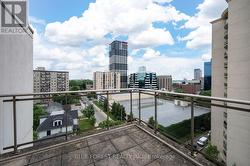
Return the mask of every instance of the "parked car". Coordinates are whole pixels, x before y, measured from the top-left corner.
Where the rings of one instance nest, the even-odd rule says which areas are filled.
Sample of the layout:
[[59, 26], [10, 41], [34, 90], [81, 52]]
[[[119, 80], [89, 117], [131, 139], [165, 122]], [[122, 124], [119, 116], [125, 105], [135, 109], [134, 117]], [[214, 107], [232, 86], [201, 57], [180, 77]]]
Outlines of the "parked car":
[[198, 139], [197, 143], [199, 146], [203, 146], [207, 144], [208, 140], [208, 138], [203, 136], [204, 137], [199, 138], [199, 141]]

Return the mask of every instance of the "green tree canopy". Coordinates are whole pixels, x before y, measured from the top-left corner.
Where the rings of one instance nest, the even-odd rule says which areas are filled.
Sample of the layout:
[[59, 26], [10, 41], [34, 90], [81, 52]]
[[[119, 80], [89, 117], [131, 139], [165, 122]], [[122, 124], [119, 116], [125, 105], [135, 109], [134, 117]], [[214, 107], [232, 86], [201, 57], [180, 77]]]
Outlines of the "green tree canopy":
[[114, 102], [112, 105], [111, 109], [111, 113], [115, 118], [115, 119], [123, 121], [126, 120], [126, 112], [124, 106], [118, 103]]
[[103, 102], [104, 113], [105, 112], [109, 111], [108, 110], [108, 100], [106, 98]]
[[207, 96], [211, 96], [211, 90], [208, 90], [200, 92], [200, 95]]
[[89, 119], [94, 116], [95, 113], [93, 105], [92, 104], [88, 106], [81, 112], [83, 113], [85, 117], [89, 118]]
[[122, 122], [121, 121], [117, 121], [108, 120], [104, 121], [100, 123], [99, 124], [100, 129], [101, 128], [105, 128], [114, 126], [122, 124]]
[[148, 123], [150, 126], [154, 127], [155, 123], [154, 117], [153, 116], [149, 118]]
[[219, 152], [216, 146], [215, 146], [210, 143], [209, 143], [207, 147], [205, 149], [205, 154], [212, 158], [216, 160], [218, 159], [218, 156]]
[[66, 99], [66, 95], [64, 94], [60, 95], [62, 94], [53, 94], [52, 97], [53, 101], [59, 103], [63, 104], [61, 105], [74, 104], [78, 104], [80, 99], [80, 98], [81, 97], [76, 94], [67, 94], [67, 101]]
[[43, 109], [44, 108], [38, 105], [34, 105], [33, 110], [33, 130], [36, 130], [38, 128], [40, 121], [40, 116], [44, 116], [49, 114]]
[[70, 80], [69, 82], [70, 90], [74, 88], [72, 87], [77, 87], [79, 91], [80, 90], [86, 90], [86, 85], [89, 84], [93, 84], [93, 81], [88, 79], [84, 80]]

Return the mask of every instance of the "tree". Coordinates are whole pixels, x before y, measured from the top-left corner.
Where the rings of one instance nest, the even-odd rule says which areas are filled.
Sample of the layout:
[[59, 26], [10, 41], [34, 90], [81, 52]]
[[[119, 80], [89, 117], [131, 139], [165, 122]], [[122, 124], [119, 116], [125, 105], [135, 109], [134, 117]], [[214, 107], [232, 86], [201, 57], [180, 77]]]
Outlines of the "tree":
[[129, 113], [127, 116], [127, 121], [130, 122], [134, 120], [134, 116], [132, 112], [131, 116]]
[[96, 120], [97, 119], [93, 116], [90, 117], [91, 125], [93, 125], [94, 127]]
[[100, 129], [101, 128], [105, 128], [114, 126], [122, 124], [122, 123], [123, 122], [119, 121], [106, 120], [100, 123], [99, 124]]
[[209, 143], [207, 147], [205, 149], [205, 154], [210, 157], [216, 160], [218, 159], [218, 156], [219, 152], [216, 146], [215, 146], [210, 143]]
[[108, 101], [107, 99], [104, 99], [103, 104], [104, 112], [107, 112], [108, 110], [108, 104], [109, 106]]
[[89, 84], [93, 84], [93, 81], [91, 80], [86, 79], [88, 80], [70, 80], [69, 83], [70, 89], [73, 87], [78, 87], [80, 91], [81, 90], [86, 90], [86, 85]]
[[89, 118], [89, 119], [94, 116], [95, 113], [93, 105], [90, 105], [81, 112], [83, 113], [85, 117]]
[[153, 127], [154, 127], [155, 123], [154, 117], [150, 117], [148, 121], [148, 124]]
[[42, 107], [38, 105], [34, 105], [33, 110], [33, 130], [36, 130], [38, 127], [40, 123], [40, 116], [44, 116], [49, 114], [42, 108]]
[[118, 103], [114, 102], [111, 107], [111, 113], [115, 118], [116, 119], [120, 119], [118, 120], [124, 121], [126, 118], [126, 112], [124, 106]]
[[91, 93], [87, 93], [87, 98], [89, 99], [93, 98], [96, 99], [97, 97], [96, 93], [94, 92], [89, 92]]
[[80, 97], [75, 93], [71, 94], [67, 94], [67, 101], [66, 99], [66, 95], [62, 94], [64, 95], [57, 94], [53, 94], [52, 96], [52, 100], [55, 102], [63, 104], [61, 105], [74, 104], [78, 104], [80, 99]]
[[70, 86], [70, 91], [79, 91], [80, 89], [80, 87], [78, 86], [72, 86], [71, 88]]
[[200, 92], [200, 95], [207, 96], [211, 96], [211, 90], [208, 90]]
[[174, 90], [176, 91], [174, 92], [179, 93], [184, 93], [184, 90], [179, 88], [178, 88]]

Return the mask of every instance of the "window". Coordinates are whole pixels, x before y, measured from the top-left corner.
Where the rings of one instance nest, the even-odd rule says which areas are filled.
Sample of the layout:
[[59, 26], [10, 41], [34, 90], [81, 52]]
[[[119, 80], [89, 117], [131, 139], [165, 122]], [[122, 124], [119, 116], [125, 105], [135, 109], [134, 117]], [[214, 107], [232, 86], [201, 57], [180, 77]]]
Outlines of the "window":
[[47, 136], [51, 135], [51, 130], [48, 130], [47, 132]]
[[61, 126], [62, 124], [62, 120], [56, 120], [53, 122], [53, 126]]

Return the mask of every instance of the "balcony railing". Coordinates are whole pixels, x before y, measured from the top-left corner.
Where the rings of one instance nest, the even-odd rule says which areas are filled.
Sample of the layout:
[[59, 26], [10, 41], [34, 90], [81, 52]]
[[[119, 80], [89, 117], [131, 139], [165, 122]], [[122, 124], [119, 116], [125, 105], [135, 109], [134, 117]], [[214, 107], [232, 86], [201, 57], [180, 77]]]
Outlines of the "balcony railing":
[[[72, 132], [68, 132], [68, 120], [66, 123], [66, 130], [64, 134], [49, 137], [45, 139], [40, 139], [24, 143], [18, 144], [17, 132], [17, 107], [19, 102], [31, 101], [42, 100], [49, 100], [53, 99], [52, 95], [60, 95], [66, 97], [65, 104], [66, 105], [68, 104], [69, 96], [72, 95], [80, 97], [86, 96], [90, 93], [95, 93], [99, 96], [105, 96], [107, 100], [107, 103], [110, 103], [110, 95], [123, 94], [129, 94], [129, 109], [128, 114], [130, 118], [127, 118], [127, 123], [137, 122], [140, 125], [145, 124], [152, 128], [157, 136], [158, 132], [178, 143], [182, 143], [181, 141], [165, 131], [163, 125], [160, 124], [163, 122], [158, 120], [160, 115], [159, 114], [159, 100], [171, 100], [169, 101], [177, 100], [184, 101], [188, 103], [190, 110], [190, 139], [186, 145], [193, 155], [196, 152], [200, 153], [204, 155], [204, 153], [200, 151], [197, 151], [196, 146], [195, 139], [196, 135], [195, 122], [195, 110], [199, 107], [205, 107], [209, 108], [212, 106], [218, 108], [225, 108], [236, 111], [250, 112], [249, 105], [250, 107], [250, 101], [245, 101], [241, 100], [224, 98], [218, 97], [213, 97], [197, 95], [180, 93], [170, 92], [158, 90], [141, 89], [135, 88], [130, 89], [123, 89], [93, 90], [75, 91], [55, 92], [41, 93], [19, 94], [10, 94], [0, 95], [0, 102], [5, 103], [12, 103], [13, 117], [13, 145], [4, 148], [4, 150], [11, 149], [16, 153], [18, 153], [18, 149], [22, 147], [30, 144], [44, 141], [60, 137], [65, 137], [65, 140], [68, 140], [68, 136], [76, 133]], [[148, 95], [153, 97], [153, 106], [151, 111], [153, 119], [153, 123], [146, 122], [145, 117], [143, 120], [142, 103], [142, 95]], [[135, 101], [133, 101], [133, 94], [139, 96], [136, 100], [138, 106], [138, 110], [134, 109], [133, 105]], [[107, 108], [107, 120], [111, 119], [109, 112], [110, 112], [110, 107]], [[66, 117], [69, 113], [69, 109], [65, 109]], [[228, 127], [225, 121], [224, 122], [224, 127], [227, 128]], [[106, 129], [110, 129], [109, 123]], [[165, 114], [168, 114], [168, 111], [166, 110]], [[138, 113], [134, 114], [137, 110]]]

